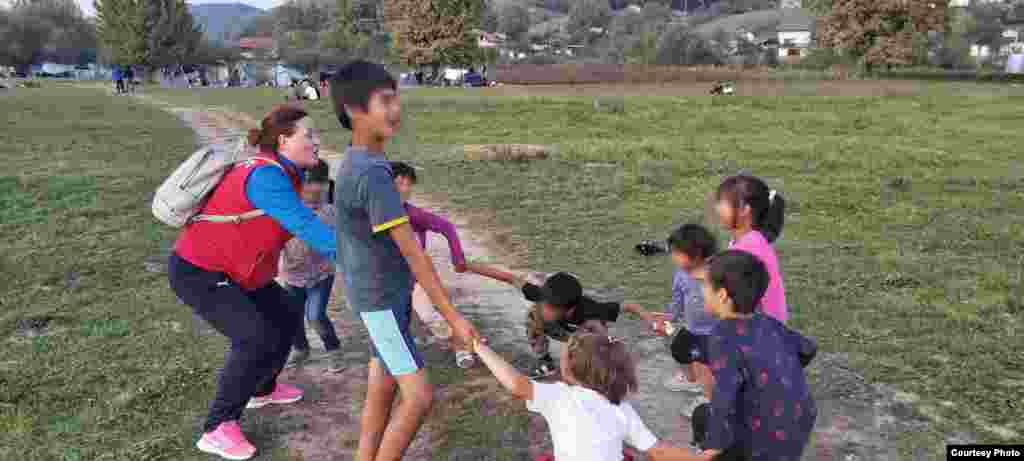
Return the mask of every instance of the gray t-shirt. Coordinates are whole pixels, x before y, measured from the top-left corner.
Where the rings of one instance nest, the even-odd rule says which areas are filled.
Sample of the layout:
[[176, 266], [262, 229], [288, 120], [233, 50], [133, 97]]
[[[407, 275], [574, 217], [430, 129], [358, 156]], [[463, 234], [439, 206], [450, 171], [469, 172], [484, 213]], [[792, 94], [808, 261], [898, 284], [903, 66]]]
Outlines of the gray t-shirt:
[[346, 151], [335, 181], [335, 203], [337, 218], [338, 265], [341, 272], [348, 303], [356, 313], [406, 308], [410, 305], [413, 282], [410, 268], [388, 231], [398, 225], [409, 222], [399, 194], [395, 188], [389, 164], [384, 155], [349, 146]]
[[704, 310], [702, 285], [700, 281], [690, 277], [685, 271], [676, 270], [673, 277], [672, 292], [672, 301], [667, 310], [673, 314], [673, 322], [677, 323], [684, 320], [686, 329], [692, 334], [701, 335], [710, 335], [713, 328], [719, 321]]

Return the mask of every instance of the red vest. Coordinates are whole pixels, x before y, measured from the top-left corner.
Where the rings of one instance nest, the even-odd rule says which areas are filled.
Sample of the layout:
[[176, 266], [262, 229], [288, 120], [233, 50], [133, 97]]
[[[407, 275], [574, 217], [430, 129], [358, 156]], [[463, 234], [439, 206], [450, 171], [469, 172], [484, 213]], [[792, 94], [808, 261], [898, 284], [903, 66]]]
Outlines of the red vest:
[[[244, 289], [253, 291], [269, 284], [277, 274], [280, 253], [286, 242], [294, 237], [267, 214], [235, 224], [228, 223], [196, 222], [186, 225], [175, 244], [175, 251], [178, 256], [207, 271], [224, 273], [234, 282]], [[274, 159], [273, 154], [261, 153], [250, 161], [239, 165], [227, 172], [210, 196], [202, 212], [211, 215], [235, 215], [255, 210], [245, 194], [246, 179], [257, 166], [269, 164], [267, 160]], [[293, 171], [287, 171], [296, 192], [301, 193], [301, 179]]]

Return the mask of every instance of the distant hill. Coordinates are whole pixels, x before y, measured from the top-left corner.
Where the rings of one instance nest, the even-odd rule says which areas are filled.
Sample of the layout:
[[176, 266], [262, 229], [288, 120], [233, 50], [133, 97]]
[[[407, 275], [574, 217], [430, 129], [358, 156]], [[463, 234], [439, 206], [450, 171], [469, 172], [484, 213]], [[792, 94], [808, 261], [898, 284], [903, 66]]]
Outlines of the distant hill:
[[189, 4], [190, 10], [196, 21], [203, 25], [208, 40], [217, 43], [222, 43], [235, 39], [239, 33], [257, 17], [269, 13], [264, 10], [240, 3], [206, 3], [202, 4]]

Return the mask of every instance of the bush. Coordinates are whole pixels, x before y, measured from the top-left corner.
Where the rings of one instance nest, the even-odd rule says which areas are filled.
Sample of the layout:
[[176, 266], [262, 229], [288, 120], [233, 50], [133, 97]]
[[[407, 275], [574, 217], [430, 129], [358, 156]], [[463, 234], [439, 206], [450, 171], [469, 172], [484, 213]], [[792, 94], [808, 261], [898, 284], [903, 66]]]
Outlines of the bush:
[[794, 67], [813, 70], [826, 70], [838, 66], [848, 66], [855, 64], [854, 60], [846, 58], [833, 50], [828, 48], [814, 48], [809, 51], [808, 55], [802, 58]]

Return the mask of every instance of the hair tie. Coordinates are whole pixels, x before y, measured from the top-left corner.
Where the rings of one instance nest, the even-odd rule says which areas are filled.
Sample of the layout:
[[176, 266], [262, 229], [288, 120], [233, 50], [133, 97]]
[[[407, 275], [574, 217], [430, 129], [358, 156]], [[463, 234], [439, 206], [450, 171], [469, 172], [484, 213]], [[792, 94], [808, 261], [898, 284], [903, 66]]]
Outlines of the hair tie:
[[774, 202], [774, 199], [777, 194], [777, 191], [773, 189], [769, 191], [769, 202], [772, 203]]

